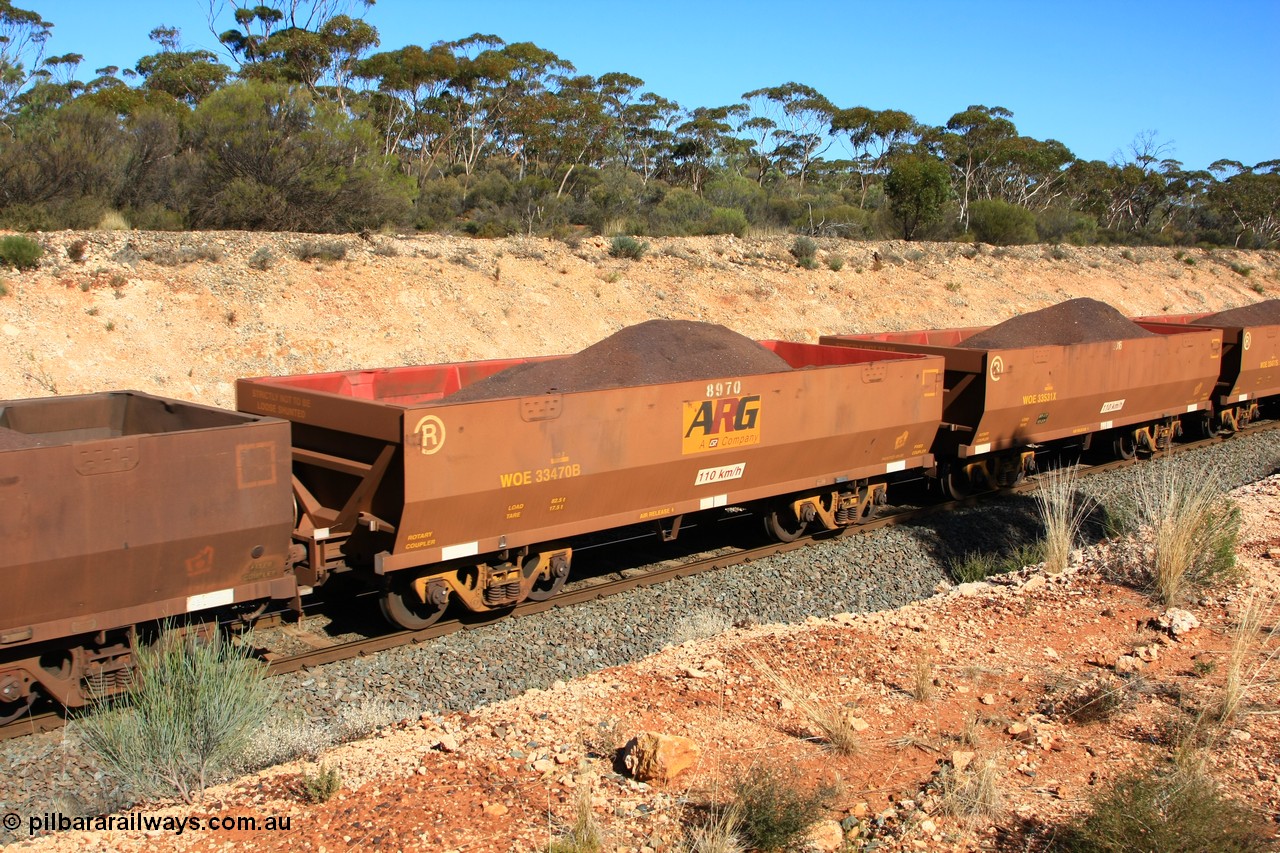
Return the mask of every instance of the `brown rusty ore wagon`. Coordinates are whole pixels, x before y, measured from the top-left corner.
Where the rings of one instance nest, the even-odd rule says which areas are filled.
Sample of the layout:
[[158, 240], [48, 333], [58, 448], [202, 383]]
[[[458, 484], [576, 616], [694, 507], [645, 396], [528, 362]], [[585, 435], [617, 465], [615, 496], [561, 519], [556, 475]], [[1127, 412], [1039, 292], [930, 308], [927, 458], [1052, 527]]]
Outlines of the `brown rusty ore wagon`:
[[1212, 396], [1214, 421], [1204, 425], [1213, 431], [1221, 430], [1234, 431], [1246, 425], [1259, 416], [1259, 403], [1280, 395], [1280, 323], [1224, 324], [1208, 320], [1209, 314], [1192, 314], [1139, 317], [1133, 319], [1145, 328], [1159, 330], [1161, 324], [1202, 326], [1220, 330], [1222, 337], [1222, 354], [1221, 367]]
[[1163, 446], [1179, 431], [1179, 416], [1209, 409], [1209, 397], [1219, 373], [1222, 336], [1217, 330], [1164, 326], [1148, 337], [1069, 344], [1004, 348], [968, 347], [959, 345], [988, 327], [975, 327], [821, 337], [820, 344], [880, 349], [888, 352], [930, 354], [945, 357], [943, 423], [931, 450], [943, 463], [933, 472], [951, 495], [961, 498], [976, 488], [1006, 487], [1034, 469], [1036, 448], [1076, 440], [1086, 448], [1103, 442], [1122, 458]]
[[640, 523], [653, 525], [669, 540], [689, 513], [754, 503], [775, 536], [792, 539], [807, 525], [835, 528], [863, 518], [882, 497], [890, 474], [933, 464], [929, 451], [941, 416], [943, 363], [941, 357], [764, 341], [792, 368], [770, 373], [453, 402], [448, 395], [509, 368], [551, 359], [515, 359], [239, 380], [236, 390], [239, 410], [291, 420], [298, 539], [307, 552], [299, 571], [300, 584], [320, 584], [330, 572], [355, 569], [382, 577], [384, 613], [403, 627], [423, 627], [438, 618], [453, 597], [475, 612], [507, 607], [527, 598], [547, 598], [561, 588], [571, 566], [572, 536]]
[[0, 402], [0, 573], [5, 589], [0, 598], [0, 718], [23, 711], [32, 700], [36, 684], [67, 706], [81, 705], [90, 689], [111, 691], [127, 676], [132, 626], [200, 611], [256, 608], [269, 599], [294, 599], [296, 587], [290, 564], [291, 536], [289, 425], [285, 422], [131, 392], [109, 393]]

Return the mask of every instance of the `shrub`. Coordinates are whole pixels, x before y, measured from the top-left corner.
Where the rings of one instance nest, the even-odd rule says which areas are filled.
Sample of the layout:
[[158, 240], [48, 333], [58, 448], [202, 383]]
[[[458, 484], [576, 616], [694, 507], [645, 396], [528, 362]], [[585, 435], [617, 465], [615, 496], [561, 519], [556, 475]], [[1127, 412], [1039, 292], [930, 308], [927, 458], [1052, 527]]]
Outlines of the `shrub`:
[[741, 813], [741, 835], [753, 848], [763, 851], [779, 851], [797, 848], [812, 827], [822, 817], [824, 801], [834, 793], [829, 787], [808, 788], [797, 779], [769, 768], [756, 767], [733, 782], [733, 789], [736, 803]]
[[1066, 242], [1075, 245], [1091, 245], [1097, 241], [1097, 222], [1096, 217], [1066, 208], [1058, 207], [1051, 207], [1035, 214], [1035, 230], [1040, 241], [1050, 243]]
[[1127, 851], [1156, 851], [1170, 853], [1260, 851], [1268, 848], [1265, 831], [1258, 816], [1244, 805], [1222, 796], [1215, 782], [1202, 770], [1173, 769], [1125, 775], [1094, 797], [1088, 815], [1069, 826], [1060, 835], [1055, 849], [1072, 853], [1123, 853]]
[[816, 267], [816, 256], [818, 248], [817, 243], [809, 237], [802, 236], [796, 238], [789, 250], [791, 255], [796, 259], [798, 265], [807, 269], [812, 269]]
[[304, 261], [316, 260], [326, 262], [334, 262], [345, 259], [348, 247], [345, 242], [334, 240], [321, 241], [316, 240], [309, 240], [298, 244], [292, 249], [297, 260]]
[[118, 700], [99, 700], [79, 724], [81, 738], [106, 766], [141, 796], [177, 795], [189, 804], [196, 801], [217, 773], [239, 761], [274, 704], [273, 693], [265, 679], [265, 669], [216, 633], [210, 639], [166, 629], [155, 643], [136, 647], [134, 679], [126, 694]]
[[730, 208], [716, 207], [711, 214], [704, 232], [708, 234], [732, 234], [740, 238], [745, 236], [749, 227], [746, 215], [740, 210]]
[[35, 241], [29, 238], [18, 235], [10, 235], [0, 239], [0, 263], [19, 269], [32, 269], [37, 267], [43, 254], [43, 248]]
[[1034, 213], [1024, 208], [996, 199], [974, 201], [969, 207], [969, 225], [976, 238], [982, 242], [997, 245], [1020, 245], [1037, 241]]
[[10, 291], [7, 283], [4, 279], [0, 279], [0, 297], [4, 297], [8, 296]]
[[614, 237], [611, 243], [609, 253], [612, 257], [638, 260], [646, 254], [650, 247], [647, 242], [641, 241], [632, 236], [620, 234]]
[[317, 774], [304, 773], [301, 779], [301, 788], [304, 796], [310, 803], [321, 803], [326, 802], [334, 796], [341, 788], [341, 774], [339, 770], [326, 764], [321, 766]]
[[268, 247], [263, 246], [257, 249], [249, 258], [248, 264], [251, 268], [263, 271], [271, 269], [276, 264], [276, 259], [274, 255]]
[[1230, 267], [1234, 272], [1244, 277], [1248, 277], [1252, 273], [1252, 268], [1246, 265], [1235, 262], [1231, 262]]
[[839, 255], [830, 255], [827, 260], [827, 265], [830, 270], [834, 272], [838, 272], [842, 270], [845, 264], [845, 261], [843, 257]]
[[993, 575], [1004, 574], [1041, 562], [1044, 558], [1044, 544], [1038, 541], [1031, 543], [1024, 543], [1005, 554], [994, 552], [967, 552], [962, 558], [952, 561], [949, 567], [950, 576], [958, 583], [977, 582]]

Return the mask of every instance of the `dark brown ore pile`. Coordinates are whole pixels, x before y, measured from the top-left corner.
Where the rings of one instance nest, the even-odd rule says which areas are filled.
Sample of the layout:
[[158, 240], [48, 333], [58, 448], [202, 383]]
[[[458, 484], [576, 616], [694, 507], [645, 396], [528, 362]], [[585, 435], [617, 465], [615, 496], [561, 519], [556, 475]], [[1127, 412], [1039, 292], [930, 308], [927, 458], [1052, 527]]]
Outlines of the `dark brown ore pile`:
[[623, 329], [573, 355], [549, 361], [517, 365], [459, 390], [445, 399], [451, 403], [515, 396], [533, 396], [552, 392], [561, 393], [787, 371], [791, 367], [784, 359], [752, 340], [717, 324], [679, 320], [652, 320]]
[[1089, 298], [1077, 298], [1043, 309], [1018, 316], [976, 334], [959, 343], [958, 347], [994, 349], [1076, 344], [1156, 336], [1135, 324], [1114, 308], [1102, 302]]
[[22, 433], [2, 427], [0, 427], [0, 451], [7, 450], [19, 449], [42, 446], [43, 442], [32, 438]]
[[1198, 325], [1244, 326], [1257, 325], [1267, 325], [1280, 324], [1280, 299], [1271, 299], [1265, 301], [1219, 312], [1194, 321]]

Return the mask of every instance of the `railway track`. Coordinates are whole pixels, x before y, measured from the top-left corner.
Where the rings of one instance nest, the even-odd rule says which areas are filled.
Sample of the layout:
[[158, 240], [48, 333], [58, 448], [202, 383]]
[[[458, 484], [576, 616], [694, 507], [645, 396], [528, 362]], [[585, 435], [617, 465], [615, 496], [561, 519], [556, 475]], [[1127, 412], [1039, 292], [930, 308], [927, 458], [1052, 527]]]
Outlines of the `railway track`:
[[[886, 512], [859, 525], [802, 537], [791, 543], [774, 543], [748, 548], [717, 547], [714, 554], [666, 560], [622, 571], [620, 577], [601, 576], [570, 586], [553, 598], [543, 601], [527, 601], [500, 616], [488, 619], [450, 618], [422, 630], [384, 633], [346, 641], [332, 641], [313, 632], [297, 632], [296, 636], [311, 648], [294, 654], [277, 654], [269, 651], [263, 654], [270, 675], [279, 675], [384, 652], [399, 647], [421, 643], [456, 632], [484, 627], [496, 621], [526, 616], [561, 607], [569, 607], [638, 588], [655, 585], [709, 571], [718, 570], [835, 540], [867, 533], [893, 525], [907, 523], [964, 506], [975, 506], [994, 496], [1028, 493], [1037, 488], [1038, 478], [1033, 476], [1014, 486], [965, 498]], [[65, 723], [61, 712], [49, 711], [27, 716], [0, 728], [0, 741], [57, 729]], [[1280, 421], [1261, 421], [1233, 434], [1174, 445], [1168, 453], [1181, 454], [1280, 428]], [[1076, 463], [1080, 476], [1090, 476], [1143, 464], [1141, 458], [1093, 464]]]

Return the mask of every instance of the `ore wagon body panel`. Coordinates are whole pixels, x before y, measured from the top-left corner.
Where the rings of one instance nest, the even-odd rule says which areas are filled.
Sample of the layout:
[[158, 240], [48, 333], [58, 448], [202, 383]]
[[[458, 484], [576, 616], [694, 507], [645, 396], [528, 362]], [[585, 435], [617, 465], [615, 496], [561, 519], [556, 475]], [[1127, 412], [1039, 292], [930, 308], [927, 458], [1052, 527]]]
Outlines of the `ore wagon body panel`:
[[792, 371], [450, 404], [447, 394], [494, 373], [535, 358], [242, 380], [237, 384], [237, 406], [242, 410], [293, 420], [295, 479], [305, 517], [298, 538], [307, 540], [314, 564], [366, 564], [381, 572], [478, 559], [478, 555], [795, 492], [813, 490], [930, 464], [929, 448], [942, 413], [942, 358], [778, 342], [763, 342], [794, 367]]
[[1207, 313], [1137, 317], [1132, 320], [1147, 328], [1157, 332], [1164, 324], [1218, 329], [1222, 334], [1222, 354], [1221, 369], [1216, 385], [1214, 402], [1220, 406], [1228, 406], [1273, 396], [1280, 395], [1280, 324], [1224, 325], [1203, 321]]
[[1209, 398], [1220, 369], [1222, 335], [1214, 330], [1165, 326], [1153, 337], [1062, 345], [982, 349], [961, 347], [957, 344], [987, 327], [980, 327], [821, 337], [821, 344], [876, 348], [891, 352], [935, 354], [946, 358], [944, 423], [933, 453], [963, 458], [1176, 417], [1209, 408]]
[[0, 574], [5, 588], [0, 600], [0, 650], [246, 601], [293, 597], [296, 588], [288, 563], [291, 528], [288, 423], [133, 392], [109, 393], [0, 402]]

